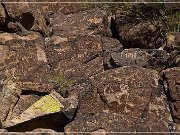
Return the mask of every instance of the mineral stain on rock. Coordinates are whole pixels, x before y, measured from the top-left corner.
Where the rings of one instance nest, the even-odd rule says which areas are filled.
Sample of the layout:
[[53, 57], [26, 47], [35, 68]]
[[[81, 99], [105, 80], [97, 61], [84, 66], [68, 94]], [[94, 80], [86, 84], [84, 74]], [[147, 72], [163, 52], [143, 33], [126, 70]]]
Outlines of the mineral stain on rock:
[[180, 132], [180, 96], [180, 47], [179, 20], [178, 16], [180, 9], [178, 3], [168, 8], [166, 4], [130, 3], [126, 4], [108, 3], [101, 3], [97, 4], [91, 3], [63, 3], [59, 4], [47, 3], [43, 3], [39, 4], [26, 1], [17, 0], [17, 3], [1, 1], [0, 8], [0, 128], [0, 132], [6, 133], [13, 132], [25, 132], [35, 133], [35, 132], [55, 134], [72, 134], [76, 132], [86, 132], [90, 134], [108, 134], [114, 132], [165, 132], [169, 134]]

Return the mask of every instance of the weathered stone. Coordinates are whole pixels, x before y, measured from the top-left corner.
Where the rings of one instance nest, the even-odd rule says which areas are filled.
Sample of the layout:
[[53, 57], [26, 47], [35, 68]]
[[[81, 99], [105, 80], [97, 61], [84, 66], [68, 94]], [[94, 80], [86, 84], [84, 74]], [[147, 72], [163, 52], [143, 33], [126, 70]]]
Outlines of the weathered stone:
[[180, 32], [169, 32], [171, 33], [167, 33], [166, 37], [167, 35], [167, 45], [165, 49], [169, 52], [173, 51], [174, 50], [179, 50], [180, 48]]
[[168, 66], [168, 62], [169, 54], [162, 50], [150, 49], [126, 49], [121, 52], [114, 52], [110, 53], [110, 57], [108, 59], [106, 58], [107, 61], [103, 61], [109, 63], [110, 63], [108, 68], [115, 67], [132, 66], [138, 66], [146, 68], [156, 69], [156, 70], [160, 71]]
[[46, 48], [47, 58], [48, 61], [51, 66], [52, 71], [53, 71], [66, 77], [66, 78], [70, 78], [73, 80], [81, 80], [82, 78], [86, 78], [91, 76], [103, 70], [103, 63], [101, 55], [102, 51], [102, 46], [101, 37], [99, 36], [94, 36], [92, 35], [88, 37], [79, 37], [79, 38], [66, 41], [68, 39], [64, 39], [57, 41], [58, 37], [50, 39], [46, 44]]
[[[28, 1], [26, 0], [22, 2], [24, 3], [4, 3], [5, 7], [9, 17], [14, 21], [12, 22], [19, 22], [28, 30], [41, 31], [45, 36], [49, 36], [49, 29], [47, 25], [45, 20], [44, 15], [42, 8], [39, 4], [28, 3]], [[19, 1], [21, 0], [17, 0]], [[15, 9], [17, 10], [14, 10]]]
[[2, 5], [0, 3], [0, 25], [3, 26], [4, 25], [6, 20], [6, 16], [5, 11]]
[[61, 108], [65, 108], [64, 107], [60, 102], [59, 99], [61, 99], [58, 94], [50, 93], [52, 94], [43, 97], [39, 100], [37, 101], [24, 111], [23, 113], [16, 117], [11, 119], [6, 119], [8, 120], [3, 121], [3, 127], [10, 127], [18, 124], [21, 123], [28, 121], [37, 117], [43, 116], [48, 114], [60, 112]]
[[180, 69], [179, 67], [175, 67], [173, 68], [167, 69], [162, 72], [162, 78], [164, 82], [164, 86], [169, 99], [167, 100], [169, 100], [172, 111], [172, 115], [175, 122], [179, 124], [180, 122], [180, 94], [179, 96], [180, 92]]
[[170, 113], [166, 99], [162, 86], [158, 82], [159, 79], [158, 74], [156, 71], [138, 67], [123, 67], [121, 68], [113, 69], [99, 74], [95, 77], [92, 85], [89, 84], [88, 86], [84, 87], [84, 90], [80, 92], [79, 101], [79, 108], [75, 120], [66, 126], [65, 131], [84, 132], [92, 132], [98, 129], [103, 129], [107, 132], [136, 132], [134, 131], [143, 132], [155, 131], [162, 132], [169, 132], [169, 125], [172, 120], [170, 116]]
[[119, 39], [125, 48], [134, 48], [151, 49], [158, 48], [162, 46], [164, 40], [161, 34], [162, 34], [165, 29], [165, 26], [162, 20], [161, 19], [162, 17], [158, 8], [156, 8], [147, 4], [141, 4], [137, 5], [131, 6], [131, 8], [122, 13], [117, 13], [116, 17], [117, 29], [119, 35]]
[[168, 63], [169, 67], [180, 67], [180, 50], [176, 50], [170, 53], [170, 58], [168, 59]]
[[[30, 132], [26, 133], [23, 134], [27, 135], [25, 134], [29, 135], [27, 134], [36, 135], [41, 135], [45, 134], [50, 135], [64, 135], [64, 133], [57, 132], [51, 129], [45, 129], [41, 128], [43, 129], [39, 128], [37, 129], [36, 129]], [[33, 134], [33, 132], [34, 132], [34, 133]]]
[[21, 37], [21, 36], [15, 34], [3, 33], [1, 34], [0, 35], [0, 47], [2, 51], [0, 55], [2, 59], [2, 65], [2, 71], [0, 72], [5, 73], [5, 74], [8, 79], [12, 79], [17, 81], [34, 82], [40, 82], [47, 81], [47, 77], [45, 80], [45, 76], [47, 76], [50, 71], [49, 72], [49, 67], [47, 63], [46, 55], [44, 51], [44, 42], [39, 34], [35, 33], [32, 33], [26, 36]]
[[80, 12], [67, 15], [61, 14], [55, 14], [54, 16], [54, 20], [52, 25], [53, 31], [53, 35], [55, 36], [59, 36], [62, 38], [75, 38], [81, 36], [85, 36], [96, 35], [111, 36], [111, 32], [109, 27], [107, 13], [104, 11], [96, 8], [91, 10]]

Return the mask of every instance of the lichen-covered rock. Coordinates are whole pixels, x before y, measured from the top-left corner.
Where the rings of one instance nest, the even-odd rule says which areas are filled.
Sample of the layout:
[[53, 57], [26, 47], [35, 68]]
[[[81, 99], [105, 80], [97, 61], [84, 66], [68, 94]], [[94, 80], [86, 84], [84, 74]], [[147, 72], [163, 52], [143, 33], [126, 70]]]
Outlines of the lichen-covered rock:
[[61, 99], [61, 97], [57, 97], [60, 95], [56, 94], [55, 96], [53, 92], [52, 94], [45, 96], [40, 99], [34, 103], [21, 114], [18, 116], [17, 116], [14, 118], [3, 121], [3, 127], [10, 127], [26, 121], [28, 121], [37, 117], [43, 116], [48, 114], [60, 112], [61, 109], [65, 107], [60, 103], [59, 99]]
[[52, 27], [53, 29], [53, 35], [55, 36], [59, 36], [62, 38], [75, 38], [81, 36], [87, 36], [87, 37], [91, 35], [98, 35], [111, 36], [111, 31], [109, 27], [107, 12], [96, 8], [95, 9], [84, 11], [67, 15], [61, 14], [62, 13], [56, 14], [54, 15]]
[[116, 14], [116, 20], [118, 35], [119, 39], [125, 48], [134, 48], [151, 49], [158, 48], [162, 46], [165, 40], [163, 37], [166, 35], [161, 35], [164, 33], [165, 29], [165, 25], [161, 19], [162, 17], [158, 8], [156, 8], [147, 4], [138, 4], [140, 5], [136, 5], [129, 7], [131, 8], [125, 11]]
[[179, 97], [180, 89], [180, 68], [178, 67], [173, 67], [175, 68], [170, 68], [163, 71], [162, 74], [162, 78], [164, 82], [165, 90], [169, 96], [168, 95], [169, 100], [168, 98], [172, 111], [172, 115], [175, 122], [179, 124], [180, 122], [180, 110], [179, 112], [180, 106], [180, 95]]
[[93, 83], [84, 88], [84, 90], [80, 92], [79, 101], [79, 108], [76, 119], [72, 122], [66, 126], [65, 131], [84, 132], [82, 131], [92, 132], [98, 129], [103, 129], [107, 132], [133, 132], [137, 131], [140, 132], [144, 131], [146, 132], [150, 131], [167, 132], [169, 131], [169, 125], [172, 121], [169, 110], [167, 101], [162, 87], [157, 80], [159, 80], [158, 73], [154, 70], [147, 69], [138, 67], [124, 67], [110, 70], [101, 73], [96, 76], [94, 76]]

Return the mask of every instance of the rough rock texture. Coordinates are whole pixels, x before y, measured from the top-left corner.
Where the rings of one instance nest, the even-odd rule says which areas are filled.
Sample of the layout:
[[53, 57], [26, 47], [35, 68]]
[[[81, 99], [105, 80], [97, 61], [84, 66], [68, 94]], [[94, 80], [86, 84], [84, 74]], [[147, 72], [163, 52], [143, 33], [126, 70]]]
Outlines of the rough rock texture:
[[2, 50], [0, 55], [2, 59], [1, 60], [1, 72], [5, 73], [6, 77], [20, 81], [22, 81], [43, 82], [44, 76], [48, 75], [49, 69], [49, 68], [47, 64], [47, 60], [46, 55], [44, 51], [44, 42], [41, 37], [40, 34], [36, 33], [32, 33], [26, 36], [21, 37], [21, 36], [15, 34], [3, 33], [1, 34], [0, 35], [0, 46], [1, 50]]
[[96, 35], [111, 36], [111, 31], [109, 27], [108, 17], [106, 12], [102, 10], [96, 9], [91, 9], [93, 10], [84, 11], [77, 13], [66, 15], [59, 13], [61, 14], [55, 14], [53, 19], [53, 35], [55, 36], [59, 36], [62, 38], [75, 38], [79, 36], [85, 36]]
[[163, 43], [163, 36], [159, 34], [162, 34], [165, 28], [165, 25], [161, 19], [160, 10], [159, 12], [158, 8], [155, 8], [146, 4], [141, 4], [139, 5], [135, 5], [133, 6], [128, 10], [122, 13], [122, 12], [116, 14], [116, 20], [118, 35], [118, 37], [121, 42], [125, 48], [141, 48], [150, 49], [159, 48]]
[[171, 51], [175, 50], [179, 50], [180, 48], [180, 32], [170, 32], [172, 33], [167, 33], [167, 43], [166, 50], [170, 52]]
[[[23, 26], [28, 30], [40, 31], [43, 35], [49, 36], [50, 31], [46, 23], [45, 17], [41, 6], [39, 5], [41, 4], [26, 3], [29, 1], [25, 0], [24, 3], [4, 3], [5, 6], [4, 6], [7, 13], [8, 18], [8, 21], [16, 22], [20, 22], [22, 25]], [[21, 0], [17, 0], [19, 1]], [[15, 9], [17, 10], [14, 10]]]
[[2, 27], [4, 23], [5, 25], [6, 17], [5, 11], [2, 5], [0, 3], [0, 24]]
[[170, 112], [168, 106], [165, 95], [163, 93], [163, 88], [158, 82], [159, 79], [158, 74], [156, 71], [143, 68], [131, 67], [123, 67], [121, 68], [115, 69], [104, 72], [97, 75], [93, 81], [95, 85], [90, 85], [89, 88], [85, 87], [85, 93], [82, 95], [80, 95], [79, 108], [76, 119], [72, 122], [66, 126], [66, 131], [74, 131], [78, 132], [83, 131], [90, 132], [94, 131], [98, 129], [103, 129], [107, 132], [114, 132], [123, 131], [121, 132], [130, 131], [161, 131], [168, 132], [169, 125], [172, 121], [170, 116]]
[[[168, 67], [168, 63], [169, 55], [166, 51], [162, 50], [152, 49], [136, 49], [132, 48], [134, 49], [124, 49], [121, 53], [120, 51], [114, 52], [111, 53], [109, 58], [107, 61], [107, 58], [106, 56], [106, 61], [104, 61], [107, 66], [106, 68], [118, 67], [129, 66], [134, 65], [146, 68], [155, 69], [159, 71]], [[108, 64], [109, 63], [111, 64]]]
[[173, 117], [174, 121], [178, 123], [180, 123], [180, 110], [179, 112], [180, 106], [180, 98], [179, 94], [180, 90], [180, 69], [179, 67], [175, 67], [173, 68], [172, 68], [165, 70], [162, 72], [162, 76], [164, 80], [164, 84], [166, 92], [168, 95], [169, 100], [168, 98], [170, 104]]
[[[179, 95], [180, 73], [179, 69], [180, 63], [179, 38], [179, 25], [176, 17], [178, 14], [171, 16], [170, 15], [178, 12], [177, 5], [169, 15], [167, 14], [171, 7], [167, 11], [163, 11], [167, 4], [134, 4], [125, 3], [117, 4], [103, 3], [99, 4], [71, 3], [32, 3], [28, 0], [15, 0], [20, 3], [10, 3], [14, 0], [0, 0], [0, 105], [0, 131], [3, 134], [9, 134], [9, 132], [21, 132], [20, 134], [60, 134], [57, 132], [64, 132], [68, 135], [77, 132], [89, 132], [86, 134], [111, 134], [108, 132], [170, 132], [166, 134], [172, 134], [180, 131]], [[39, 0], [33, 0], [33, 2], [43, 2]], [[171, 26], [178, 26], [172, 30]]]

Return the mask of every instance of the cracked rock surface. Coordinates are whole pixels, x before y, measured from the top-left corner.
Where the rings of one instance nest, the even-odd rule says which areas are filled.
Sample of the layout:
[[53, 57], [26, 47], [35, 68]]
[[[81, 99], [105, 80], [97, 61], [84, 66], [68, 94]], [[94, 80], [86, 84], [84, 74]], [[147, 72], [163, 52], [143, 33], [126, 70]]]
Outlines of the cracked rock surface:
[[[61, 4], [45, 3], [40, 4], [32, 3], [27, 0], [22, 3], [8, 3], [4, 0], [0, 0], [0, 109], [0, 132], [5, 134], [11, 132], [23, 134], [65, 134], [69, 135], [75, 132], [86, 132], [91, 135], [98, 134], [110, 134], [110, 132], [164, 132], [171, 134], [180, 131], [180, 41], [180, 33], [167, 29], [167, 21], [162, 12], [156, 5], [146, 3], [125, 5], [121, 4], [117, 5], [99, 4], [75, 4], [65, 3]], [[171, 6], [174, 12], [179, 12], [178, 6]]]

